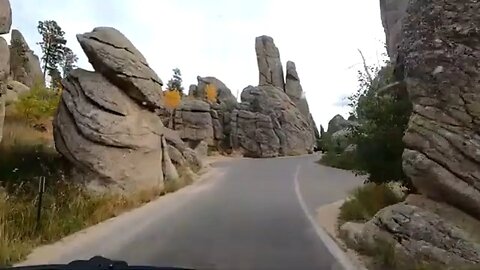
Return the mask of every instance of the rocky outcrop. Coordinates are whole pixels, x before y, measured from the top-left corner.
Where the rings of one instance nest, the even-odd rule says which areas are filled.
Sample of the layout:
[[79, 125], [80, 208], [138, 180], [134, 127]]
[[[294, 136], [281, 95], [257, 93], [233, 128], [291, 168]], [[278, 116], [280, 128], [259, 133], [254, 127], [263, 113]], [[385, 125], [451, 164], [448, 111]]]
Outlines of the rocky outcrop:
[[10, 32], [10, 30], [12, 22], [12, 13], [10, 4], [9, 0], [0, 0], [0, 34], [6, 34]]
[[268, 36], [258, 36], [255, 41], [255, 46], [259, 71], [259, 86], [268, 85], [272, 85], [281, 89], [285, 89], [285, 85], [283, 69], [278, 48], [276, 47], [272, 38]]
[[54, 120], [54, 135], [56, 148], [64, 156], [72, 162], [82, 175], [88, 175], [91, 185], [126, 190], [138, 188], [162, 187], [165, 181], [179, 177], [170, 159], [170, 148], [174, 147], [188, 164], [196, 162], [195, 153], [182, 142], [177, 133], [164, 127], [160, 119], [150, 108], [161, 104], [160, 94], [153, 91], [161, 90], [161, 82], [157, 75], [151, 70], [141, 53], [117, 29], [102, 27], [96, 28], [92, 32], [76, 36], [94, 67], [95, 72], [78, 69], [71, 72], [62, 82], [64, 89], [59, 107]]
[[209, 103], [196, 99], [185, 99], [175, 111], [174, 128], [175, 130], [179, 131], [180, 138], [186, 141], [198, 142], [204, 140], [211, 145], [214, 140], [214, 132], [212, 124], [211, 109]]
[[206, 86], [210, 84], [214, 86], [216, 90], [217, 94], [216, 100], [218, 101], [214, 102], [224, 107], [221, 109], [228, 111], [232, 111], [236, 107], [237, 103], [236, 97], [232, 94], [230, 89], [221, 81], [214, 77], [203, 77], [197, 76], [198, 84], [196, 90], [196, 96], [200, 98], [205, 98], [206, 94], [205, 92]]
[[349, 137], [352, 133], [354, 127], [358, 125], [357, 122], [344, 119], [342, 115], [336, 115], [328, 122], [328, 128], [327, 133], [330, 137], [331, 141], [331, 146], [335, 147], [336, 151], [343, 151], [351, 144]]
[[13, 29], [11, 33], [10, 58], [10, 74], [13, 80], [17, 81], [29, 87], [32, 87], [36, 83], [44, 84], [43, 72], [41, 68], [39, 59], [29, 47], [25, 39], [22, 34], [19, 30]]
[[390, 243], [401, 266], [413, 265], [421, 260], [438, 264], [437, 270], [447, 266], [453, 269], [480, 264], [480, 235], [477, 230], [480, 225], [480, 87], [478, 83], [480, 72], [478, 65], [480, 59], [480, 2], [465, 0], [452, 1], [444, 0], [426, 0], [424, 1], [410, 1], [404, 21], [398, 53], [397, 71], [405, 76], [399, 79], [404, 81], [413, 106], [413, 110], [404, 139], [406, 149], [403, 154], [403, 170], [421, 195], [408, 197], [406, 202], [394, 205], [382, 210], [364, 226], [365, 246], [377, 239]]
[[354, 125], [352, 121], [347, 120], [342, 116], [338, 114], [337, 114], [329, 121], [328, 126], [327, 132], [331, 134], [333, 134], [336, 132], [347, 129], [351, 128]]
[[308, 103], [304, 92], [300, 82], [300, 79], [297, 72], [295, 63], [291, 61], [287, 61], [286, 70], [286, 77], [285, 92], [295, 104], [299, 110], [304, 116], [310, 124], [312, 133], [317, 141], [320, 137], [318, 129], [311, 113], [310, 112]]
[[406, 84], [413, 106], [413, 112], [404, 139], [407, 149], [403, 156], [405, 172], [420, 192], [431, 198], [449, 203], [480, 219], [480, 86], [478, 82], [480, 71], [478, 64], [480, 60], [480, 27], [478, 23], [480, 19], [480, 2], [462, 0], [453, 3], [445, 0], [429, 0], [422, 4], [415, 2], [410, 6], [403, 33], [404, 39], [401, 44], [399, 52], [402, 56]]
[[209, 102], [211, 106], [211, 110], [212, 126], [213, 126], [215, 143], [219, 150], [227, 150], [231, 148], [230, 138], [231, 130], [231, 115], [233, 110], [237, 108], [237, 100], [228, 87], [220, 80], [214, 77], [203, 77], [197, 76], [198, 85], [195, 88], [194, 96], [201, 99], [206, 100], [206, 89], [207, 85], [212, 85], [216, 91], [217, 94], [215, 102]]
[[[9, 73], [10, 68], [9, 66], [10, 60], [10, 56], [8, 44], [4, 38], [0, 37], [0, 143], [3, 136], [3, 126], [5, 114], [5, 95], [7, 91], [7, 87], [6, 83]], [[0, 0], [0, 34], [4, 34], [10, 32], [11, 22], [11, 11], [10, 4], [8, 0]]]
[[296, 68], [295, 63], [291, 61], [287, 61], [286, 70], [286, 79], [285, 92], [296, 105], [302, 114], [307, 117], [309, 113], [309, 109], [308, 104], [305, 97]]
[[249, 86], [242, 91], [241, 98], [242, 103], [233, 111], [231, 119], [231, 143], [234, 148], [241, 148], [246, 156], [259, 157], [274, 157], [284, 155], [299, 155], [313, 152], [316, 141], [315, 125], [309, 111], [295, 66], [290, 60], [287, 64], [287, 85], [285, 82], [283, 70], [278, 49], [275, 45], [272, 38], [267, 36], [256, 37], [255, 45], [259, 70], [259, 87]]
[[409, 0], [380, 0], [380, 6], [382, 23], [385, 31], [386, 37], [387, 50], [388, 54], [392, 60], [396, 59], [398, 47], [401, 41], [402, 30], [403, 20], [407, 14], [406, 10], [409, 2]]
[[145, 58], [122, 33], [114, 29], [105, 27], [100, 27], [91, 32], [76, 36], [81, 46], [95, 70], [103, 74], [115, 85], [120, 88], [131, 98], [143, 106], [152, 110], [158, 108], [163, 108], [162, 99], [162, 82], [158, 76], [149, 66]]
[[275, 133], [274, 125], [271, 118], [269, 116], [259, 113], [252, 112], [245, 110], [235, 110], [232, 115], [232, 146], [235, 148], [241, 148], [245, 156], [250, 157], [276, 157], [284, 153], [281, 153], [280, 142], [279, 136]]
[[193, 97], [195, 97], [197, 92], [197, 85], [196, 85], [193, 84], [189, 86], [189, 89], [188, 96]]
[[[386, 243], [392, 246], [399, 269], [413, 269], [414, 263], [427, 262], [441, 266], [437, 269], [447, 266], [460, 268], [480, 264], [480, 244], [478, 244], [478, 231], [466, 229], [464, 225], [458, 224], [458, 222], [469, 223], [470, 226], [480, 226], [479, 222], [451, 206], [431, 201], [422, 197], [421, 199], [410, 199], [403, 203], [390, 206], [379, 211], [373, 219], [366, 223], [362, 231], [362, 236], [355, 239], [361, 239], [360, 248], [374, 250], [378, 243]], [[415, 205], [422, 201], [427, 203]]]
[[256, 87], [250, 86], [244, 89], [241, 95], [242, 104], [240, 104], [238, 110], [234, 110], [232, 118], [232, 135], [234, 147], [240, 146], [246, 151], [246, 155], [256, 157], [272, 157], [282, 155], [297, 155], [312, 152], [314, 145], [314, 137], [309, 124], [287, 95], [282, 90], [271, 85], [265, 85]]

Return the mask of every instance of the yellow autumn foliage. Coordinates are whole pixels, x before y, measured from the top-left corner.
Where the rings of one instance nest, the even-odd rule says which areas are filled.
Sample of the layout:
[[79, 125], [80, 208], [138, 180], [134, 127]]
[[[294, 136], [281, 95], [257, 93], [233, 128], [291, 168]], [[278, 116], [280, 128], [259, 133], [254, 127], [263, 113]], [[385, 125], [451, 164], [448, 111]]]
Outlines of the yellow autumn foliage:
[[179, 91], [175, 89], [173, 90], [168, 90], [164, 91], [164, 102], [167, 109], [175, 109], [180, 105], [181, 101], [181, 95]]
[[217, 100], [217, 89], [215, 85], [213, 84], [207, 84], [205, 90], [205, 96], [208, 101], [212, 103], [215, 103]]

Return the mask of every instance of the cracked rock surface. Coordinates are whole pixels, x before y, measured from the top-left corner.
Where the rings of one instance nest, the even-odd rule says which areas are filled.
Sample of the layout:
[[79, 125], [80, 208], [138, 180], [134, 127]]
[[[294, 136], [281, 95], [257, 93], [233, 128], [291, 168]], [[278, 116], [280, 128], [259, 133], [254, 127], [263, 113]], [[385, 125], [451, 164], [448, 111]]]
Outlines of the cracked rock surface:
[[[411, 269], [413, 262], [427, 261], [450, 267], [463, 267], [480, 263], [480, 244], [474, 240], [478, 237], [477, 227], [471, 228], [479, 225], [478, 221], [450, 206], [429, 200], [420, 196], [411, 195], [415, 198], [409, 198], [406, 202], [390, 206], [379, 211], [374, 218], [364, 225], [361, 239], [365, 242], [360, 247], [373, 249], [376, 241], [382, 241], [393, 245], [396, 257], [402, 269]], [[458, 223], [463, 220], [463, 224]]]
[[249, 86], [242, 91], [241, 98], [242, 102], [239, 106], [239, 110], [234, 110], [232, 114], [232, 139], [234, 147], [239, 145], [246, 151], [246, 155], [254, 157], [273, 157], [281, 155], [294, 155], [305, 154], [313, 151], [314, 141], [314, 137], [309, 123], [286, 94], [280, 89], [271, 85], [266, 85], [257, 87]]
[[95, 70], [99, 72], [115, 85], [123, 90], [128, 96], [144, 106], [148, 106], [154, 109], [162, 107], [162, 87], [163, 83], [156, 73], [150, 68], [145, 58], [122, 33], [113, 28], [107, 27], [99, 27], [90, 32], [77, 35], [77, 39]]
[[175, 111], [175, 125], [174, 129], [178, 131], [181, 139], [191, 141], [200, 141], [204, 140], [209, 144], [213, 143], [214, 135], [214, 130], [212, 125], [212, 121], [210, 105], [208, 103], [201, 100], [191, 99], [185, 99]]
[[285, 85], [283, 69], [278, 48], [276, 47], [272, 38], [268, 36], [260, 36], [256, 38], [255, 45], [256, 52], [257, 56], [257, 60], [259, 71], [259, 85], [272, 85], [281, 89], [285, 89]]
[[404, 138], [406, 148], [403, 154], [403, 169], [421, 195], [410, 195], [405, 202], [385, 208], [366, 224], [363, 232], [368, 244], [375, 238], [385, 240], [392, 244], [399, 262], [407, 266], [423, 260], [458, 269], [465, 266], [472, 266], [480, 263], [480, 181], [480, 66], [480, 2], [468, 0], [427, 0], [423, 1], [410, 1], [403, 23], [402, 38], [398, 46], [397, 69], [401, 69], [413, 107], [413, 111]]
[[[181, 166], [201, 166], [195, 152], [184, 144], [175, 131], [165, 128], [158, 115], [150, 110], [151, 106], [161, 106], [161, 82], [157, 75], [152, 71], [139, 51], [116, 28], [95, 28], [93, 32], [77, 36], [79, 41], [94, 67], [95, 72], [78, 69], [72, 71], [62, 82], [64, 89], [54, 121], [54, 137], [57, 150], [71, 162], [77, 170], [79, 180], [88, 181], [91, 187], [105, 187], [109, 189], [130, 190], [141, 188], [162, 187], [166, 181], [173, 180], [178, 177], [174, 163]], [[173, 164], [169, 153], [176, 154]]]
[[10, 74], [13, 80], [17, 81], [31, 88], [37, 82], [44, 84], [43, 72], [41, 68], [39, 57], [31, 50], [22, 34], [19, 30], [13, 29], [11, 32], [10, 59]]

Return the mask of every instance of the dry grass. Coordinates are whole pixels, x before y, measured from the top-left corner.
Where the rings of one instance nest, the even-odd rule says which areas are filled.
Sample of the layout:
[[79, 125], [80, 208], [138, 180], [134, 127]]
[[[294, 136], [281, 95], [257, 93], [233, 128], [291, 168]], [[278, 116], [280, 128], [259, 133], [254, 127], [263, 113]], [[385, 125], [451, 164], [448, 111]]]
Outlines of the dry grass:
[[130, 195], [112, 194], [93, 195], [80, 186], [64, 182], [56, 182], [44, 196], [44, 201], [39, 227], [37, 227], [36, 214], [37, 198], [35, 194], [25, 190], [20, 190], [13, 194], [1, 191], [0, 196], [0, 265], [9, 265], [22, 259], [36, 246], [57, 241], [63, 237], [87, 227], [116, 216], [126, 211], [140, 206], [164, 194], [163, 190], [157, 189], [142, 190]]
[[[147, 190], [140, 190], [132, 194], [95, 194], [88, 191], [83, 186], [69, 182], [65, 180], [69, 165], [53, 148], [51, 131], [41, 132], [32, 127], [32, 122], [26, 120], [14, 113], [10, 113], [6, 118], [4, 129], [4, 137], [0, 146], [0, 267], [10, 265], [23, 259], [37, 246], [56, 241], [70, 234], [140, 206], [168, 192], [172, 192], [193, 182], [192, 175], [185, 170], [179, 170], [180, 178], [163, 189], [159, 188], [151, 188]], [[36, 212], [38, 199], [37, 192], [37, 183], [40, 176], [46, 177], [47, 183], [47, 188], [43, 198], [42, 214], [39, 227], [37, 229]]]

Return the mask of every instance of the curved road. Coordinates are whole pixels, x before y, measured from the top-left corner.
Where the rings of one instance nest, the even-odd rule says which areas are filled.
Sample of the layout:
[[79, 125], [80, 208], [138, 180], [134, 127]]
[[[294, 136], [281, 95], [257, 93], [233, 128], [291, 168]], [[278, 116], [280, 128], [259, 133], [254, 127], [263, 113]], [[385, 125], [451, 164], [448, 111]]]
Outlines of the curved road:
[[361, 183], [361, 179], [354, 177], [351, 173], [318, 165], [314, 161], [318, 160], [319, 156], [310, 155], [301, 157], [268, 159], [240, 159], [218, 162], [213, 165], [217, 173], [209, 176], [209, 180], [200, 182], [162, 198], [143, 207], [76, 234], [59, 243], [39, 249], [31, 256], [27, 264], [33, 263], [35, 256], [43, 263], [67, 262], [76, 259], [85, 259], [98, 254], [114, 259], [124, 260], [131, 264], [163, 266], [180, 266], [201, 269], [273, 269], [344, 269], [332, 253], [332, 245], [324, 239], [315, 224], [315, 209], [320, 206], [344, 198], [347, 192]]

